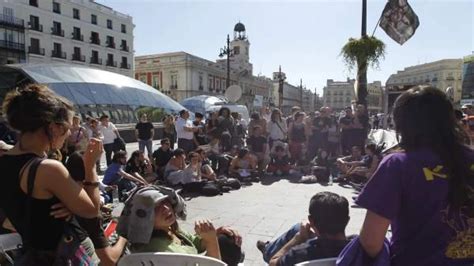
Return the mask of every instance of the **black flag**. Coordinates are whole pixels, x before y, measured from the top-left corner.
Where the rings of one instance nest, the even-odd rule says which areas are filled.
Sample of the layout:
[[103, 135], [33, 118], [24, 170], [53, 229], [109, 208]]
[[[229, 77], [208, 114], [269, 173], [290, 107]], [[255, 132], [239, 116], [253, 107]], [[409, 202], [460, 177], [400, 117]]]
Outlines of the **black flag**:
[[419, 21], [418, 17], [413, 10], [406, 0], [389, 0], [384, 9], [382, 15], [380, 22], [380, 27], [395, 41], [401, 45], [414, 35], [416, 30], [419, 25]]

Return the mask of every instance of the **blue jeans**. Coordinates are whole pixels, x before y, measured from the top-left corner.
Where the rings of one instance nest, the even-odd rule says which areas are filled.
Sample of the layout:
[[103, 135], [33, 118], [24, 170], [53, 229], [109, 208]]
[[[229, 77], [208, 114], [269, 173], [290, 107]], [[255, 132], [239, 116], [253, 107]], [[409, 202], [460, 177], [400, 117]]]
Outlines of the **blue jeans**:
[[264, 251], [263, 256], [264, 261], [268, 263], [274, 255], [290, 241], [299, 231], [301, 223], [297, 223], [284, 233], [276, 239], [272, 241], [267, 244]]
[[150, 158], [153, 152], [152, 149], [152, 145], [153, 143], [151, 139], [149, 140], [140, 140], [138, 141], [139, 147], [139, 151], [144, 153], [145, 148], [146, 146], [147, 152], [148, 158], [149, 156]]

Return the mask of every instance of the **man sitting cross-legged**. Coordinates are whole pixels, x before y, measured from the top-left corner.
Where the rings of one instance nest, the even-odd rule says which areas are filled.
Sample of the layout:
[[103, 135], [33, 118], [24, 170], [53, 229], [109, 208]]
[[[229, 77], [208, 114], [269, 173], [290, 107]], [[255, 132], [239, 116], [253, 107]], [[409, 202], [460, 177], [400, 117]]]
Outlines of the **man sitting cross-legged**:
[[328, 192], [320, 192], [313, 196], [310, 201], [308, 220], [295, 225], [277, 239], [271, 242], [257, 241], [257, 247], [263, 254], [264, 259], [270, 266], [279, 265], [294, 265], [301, 262], [326, 258], [337, 257], [338, 255], [349, 241], [345, 234], [345, 228], [349, 220], [349, 207], [347, 199], [334, 193]]

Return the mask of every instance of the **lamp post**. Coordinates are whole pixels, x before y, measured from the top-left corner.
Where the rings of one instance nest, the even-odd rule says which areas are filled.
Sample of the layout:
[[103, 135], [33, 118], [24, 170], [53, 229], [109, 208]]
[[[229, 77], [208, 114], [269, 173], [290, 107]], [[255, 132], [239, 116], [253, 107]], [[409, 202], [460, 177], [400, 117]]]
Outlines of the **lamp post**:
[[278, 89], [279, 95], [279, 109], [282, 110], [283, 96], [283, 90], [284, 82], [286, 78], [282, 73], [281, 70], [281, 66], [280, 64], [279, 69], [278, 76], [277, 76], [279, 84], [279, 91]]
[[[358, 66], [357, 80], [358, 84], [357, 93], [357, 103], [363, 105], [367, 108], [367, 97], [368, 93], [367, 88], [367, 61], [365, 62], [358, 62], [365, 65], [363, 66]], [[366, 32], [367, 24], [367, 0], [362, 0], [362, 15], [361, 34], [361, 38], [367, 38], [367, 30]]]
[[221, 57], [222, 58], [225, 54], [227, 57], [227, 69], [226, 86], [226, 90], [230, 85], [230, 61], [229, 57], [232, 56], [233, 56], [233, 49], [230, 48], [230, 38], [228, 33], [227, 38], [227, 46], [224, 46], [224, 48], [221, 48], [220, 51], [219, 57]]

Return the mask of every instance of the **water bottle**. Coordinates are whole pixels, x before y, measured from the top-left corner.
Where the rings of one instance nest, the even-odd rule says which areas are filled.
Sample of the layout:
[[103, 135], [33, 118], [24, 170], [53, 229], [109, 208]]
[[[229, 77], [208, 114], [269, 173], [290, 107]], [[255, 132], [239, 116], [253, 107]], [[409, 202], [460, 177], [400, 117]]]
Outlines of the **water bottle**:
[[118, 187], [115, 187], [112, 191], [112, 200], [114, 205], [117, 205], [119, 202], [119, 198]]
[[333, 177], [331, 173], [329, 176], [329, 180], [328, 185], [331, 186], [333, 185]]

